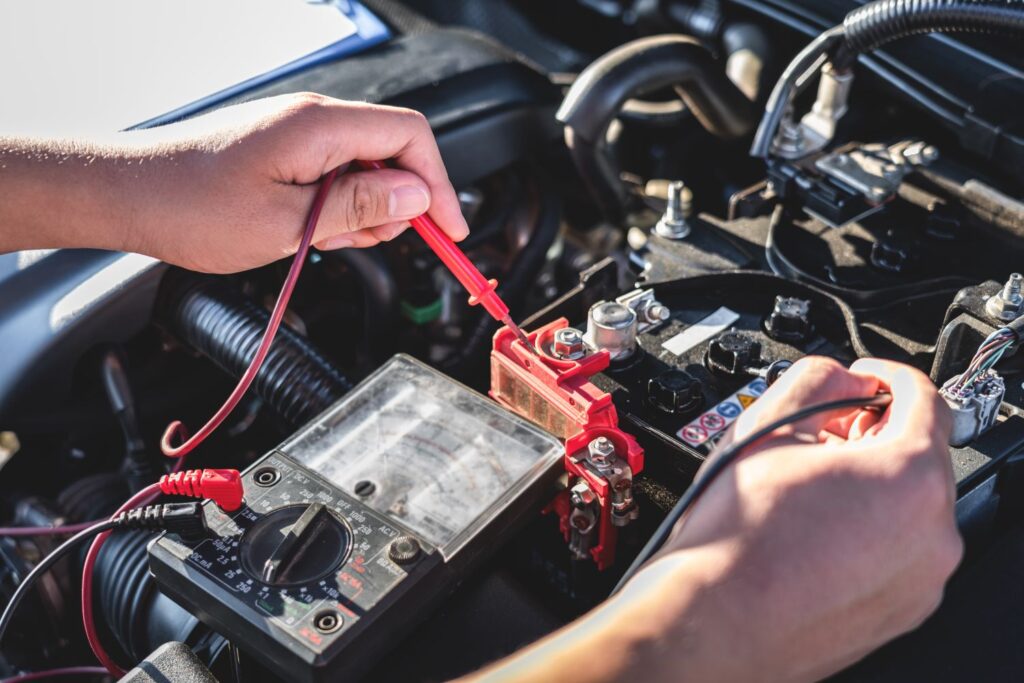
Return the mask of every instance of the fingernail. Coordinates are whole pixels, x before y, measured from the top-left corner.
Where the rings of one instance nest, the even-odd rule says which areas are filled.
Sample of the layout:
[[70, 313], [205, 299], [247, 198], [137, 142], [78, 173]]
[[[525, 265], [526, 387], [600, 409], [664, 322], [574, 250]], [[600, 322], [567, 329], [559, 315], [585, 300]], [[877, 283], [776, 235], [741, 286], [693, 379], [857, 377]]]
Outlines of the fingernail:
[[351, 247], [354, 245], [354, 241], [346, 236], [335, 236], [324, 241], [318, 248], [325, 251]]
[[386, 231], [384, 238], [387, 242], [395, 238], [405, 230], [409, 226], [405, 225], [398, 225], [400, 226], [395, 226]]
[[405, 185], [394, 188], [391, 192], [389, 198], [389, 215], [393, 218], [411, 218], [425, 213], [429, 207], [430, 199], [428, 194], [423, 188], [412, 185]]

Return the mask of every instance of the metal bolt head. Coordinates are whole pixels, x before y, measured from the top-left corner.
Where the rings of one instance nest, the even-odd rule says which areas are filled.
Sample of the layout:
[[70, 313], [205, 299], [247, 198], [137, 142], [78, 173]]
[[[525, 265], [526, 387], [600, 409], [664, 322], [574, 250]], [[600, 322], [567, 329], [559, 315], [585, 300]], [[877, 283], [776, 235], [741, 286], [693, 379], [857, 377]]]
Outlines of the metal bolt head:
[[613, 442], [606, 437], [601, 436], [591, 441], [588, 446], [588, 453], [591, 461], [596, 464], [601, 465], [607, 464], [615, 455], [615, 447]]
[[645, 322], [653, 324], [667, 320], [671, 314], [670, 310], [664, 305], [658, 302], [654, 302], [643, 309], [643, 317]]
[[687, 220], [692, 212], [692, 204], [693, 198], [692, 191], [680, 181], [674, 181], [668, 185], [667, 205], [664, 213], [656, 225], [654, 231], [658, 235], [671, 239], [684, 239], [690, 232], [690, 226]]
[[570, 499], [574, 508], [582, 508], [588, 506], [596, 500], [596, 496], [587, 483], [580, 481], [571, 488], [570, 493]]
[[986, 312], [993, 317], [1003, 321], [1011, 321], [1024, 314], [1024, 295], [1022, 295], [1022, 285], [1024, 285], [1024, 277], [1019, 273], [1012, 273], [1008, 279], [1001, 291], [991, 296], [986, 303]]
[[585, 356], [585, 347], [582, 333], [578, 330], [574, 328], [563, 328], [556, 331], [553, 338], [552, 351], [556, 357], [567, 360], [576, 360]]

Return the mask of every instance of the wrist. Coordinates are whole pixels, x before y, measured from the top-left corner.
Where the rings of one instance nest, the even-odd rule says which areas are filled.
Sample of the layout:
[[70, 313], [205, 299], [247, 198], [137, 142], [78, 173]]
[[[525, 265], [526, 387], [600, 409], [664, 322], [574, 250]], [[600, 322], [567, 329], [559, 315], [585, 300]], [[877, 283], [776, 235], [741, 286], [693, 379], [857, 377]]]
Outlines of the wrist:
[[720, 589], [730, 582], [730, 574], [735, 565], [732, 552], [725, 547], [701, 546], [674, 551], [661, 556], [642, 570], [611, 602], [622, 604], [622, 620], [635, 625], [627, 630], [629, 647], [622, 673], [611, 680], [619, 681], [642, 680], [648, 681], [713, 680], [719, 683], [745, 679], [731, 675], [729, 661], [735, 656], [734, 641], [717, 601]]

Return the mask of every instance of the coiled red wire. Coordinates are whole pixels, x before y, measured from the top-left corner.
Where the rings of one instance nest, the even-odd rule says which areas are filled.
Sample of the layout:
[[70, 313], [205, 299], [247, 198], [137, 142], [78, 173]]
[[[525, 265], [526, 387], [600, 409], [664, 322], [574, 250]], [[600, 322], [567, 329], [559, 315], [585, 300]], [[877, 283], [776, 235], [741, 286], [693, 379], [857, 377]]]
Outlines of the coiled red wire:
[[169, 457], [183, 457], [198, 446], [217, 429], [238, 404], [256, 377], [270, 349], [306, 259], [322, 209], [337, 173], [335, 169], [326, 174], [321, 181], [309, 214], [303, 235], [259, 346], [247, 369], [230, 395], [223, 404], [201, 429], [178, 445], [173, 443], [186, 435], [186, 431], [182, 421], [175, 420], [165, 430], [161, 443], [161, 451]]

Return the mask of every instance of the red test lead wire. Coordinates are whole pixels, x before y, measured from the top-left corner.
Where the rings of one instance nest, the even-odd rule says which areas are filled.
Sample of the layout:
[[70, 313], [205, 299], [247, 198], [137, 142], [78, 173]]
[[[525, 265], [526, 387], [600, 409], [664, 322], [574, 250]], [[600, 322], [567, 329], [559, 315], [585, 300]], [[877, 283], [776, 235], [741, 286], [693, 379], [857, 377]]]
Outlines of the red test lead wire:
[[[494, 279], [488, 280], [465, 254], [428, 214], [423, 214], [410, 220], [410, 224], [449, 270], [470, 294], [469, 305], [481, 304], [494, 319], [510, 328], [528, 349], [535, 352], [534, 348], [520, 328], [511, 319], [509, 308], [496, 292], [498, 282]], [[377, 160], [359, 160], [355, 162], [365, 170], [378, 170], [388, 168], [385, 162]]]
[[336, 168], [324, 176], [319, 186], [299, 245], [259, 346], [247, 369], [231, 394], [221, 407], [200, 430], [177, 446], [172, 444], [185, 435], [185, 426], [179, 421], [174, 421], [166, 429], [161, 441], [161, 452], [170, 457], [183, 457], [200, 445], [228, 416], [241, 400], [258, 373], [270, 349], [300, 274], [311, 244], [322, 209], [337, 173]]
[[[163, 476], [158, 483], [152, 484], [141, 490], [124, 503], [111, 517], [148, 504], [162, 493], [170, 495], [181, 495], [212, 500], [226, 511], [233, 511], [241, 506], [243, 490], [240, 472], [232, 469], [202, 469], [176, 472]], [[93, 614], [93, 579], [94, 569], [103, 545], [110, 534], [109, 530], [96, 537], [88, 550], [84, 563], [82, 577], [81, 611], [86, 639], [95, 656], [112, 676], [123, 677], [125, 672], [106, 651], [99, 637]]]

